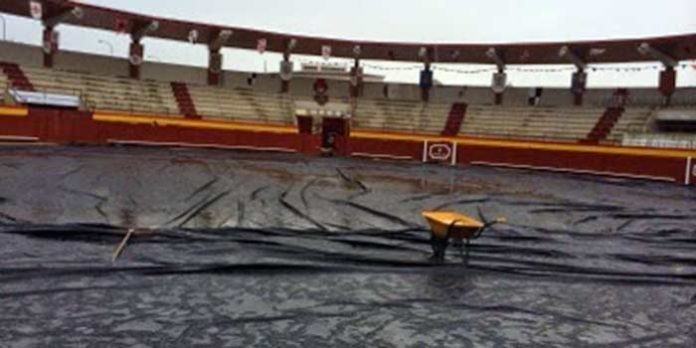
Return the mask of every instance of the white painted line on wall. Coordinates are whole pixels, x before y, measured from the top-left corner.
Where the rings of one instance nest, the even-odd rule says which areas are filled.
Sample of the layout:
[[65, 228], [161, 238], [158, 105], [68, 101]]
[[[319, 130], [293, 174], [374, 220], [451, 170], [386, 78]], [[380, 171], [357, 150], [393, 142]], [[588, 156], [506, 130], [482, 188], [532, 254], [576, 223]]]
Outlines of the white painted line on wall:
[[0, 141], [5, 142], [38, 142], [39, 138], [35, 137], [21, 136], [0, 136]]
[[428, 140], [425, 140], [423, 146], [422, 158], [422, 162], [425, 163], [428, 161], [428, 152], [429, 144]]
[[526, 169], [555, 172], [579, 174], [584, 174], [604, 176], [624, 178], [649, 180], [671, 182], [676, 182], [677, 180], [673, 178], [657, 176], [639, 175], [624, 173], [607, 172], [587, 170], [581, 170], [561, 168], [540, 166], [499, 163], [481, 161], [471, 162], [472, 165], [521, 169]]
[[232, 146], [213, 144], [196, 144], [176, 142], [162, 142], [140, 141], [129, 141], [111, 139], [107, 140], [109, 144], [132, 145], [148, 146], [171, 147], [203, 148], [230, 150], [244, 150], [266, 152], [274, 152], [297, 153], [297, 150], [284, 148], [268, 147], [240, 146]]
[[351, 156], [358, 157], [363, 157], [379, 159], [383, 159], [402, 160], [413, 160], [415, 159], [411, 156], [399, 156], [384, 154], [375, 154], [363, 153], [359, 153], [355, 152], [357, 153], [351, 153]]

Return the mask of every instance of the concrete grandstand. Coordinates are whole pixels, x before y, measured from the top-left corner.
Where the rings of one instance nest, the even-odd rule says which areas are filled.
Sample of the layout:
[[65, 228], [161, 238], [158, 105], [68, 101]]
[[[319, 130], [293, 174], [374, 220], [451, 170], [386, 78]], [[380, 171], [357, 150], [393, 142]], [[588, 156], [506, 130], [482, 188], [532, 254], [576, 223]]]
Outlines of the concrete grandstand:
[[[624, 176], [693, 184], [696, 174], [695, 151], [690, 128], [696, 121], [696, 88], [676, 88], [676, 75], [681, 61], [696, 59], [696, 35], [594, 42], [567, 42], [536, 44], [452, 45], [363, 42], [302, 36], [171, 20], [68, 1], [44, 1], [41, 16], [45, 28], [42, 47], [4, 42], [0, 43], [0, 58], [4, 74], [0, 74], [4, 105], [0, 111], [1, 135], [7, 139], [67, 143], [137, 143], [273, 150], [317, 154], [328, 147], [334, 155], [397, 159], [452, 164], [490, 165]], [[589, 63], [661, 62], [665, 67], [655, 88], [589, 89], [585, 86]], [[119, 58], [60, 50], [55, 33], [61, 24], [125, 32], [132, 37], [130, 56]], [[209, 47], [210, 61], [208, 69], [143, 61], [144, 49], [141, 40], [144, 36], [186, 42], [193, 40]], [[569, 88], [543, 88], [532, 93], [528, 88], [512, 88], [505, 86], [505, 71], [510, 65], [566, 64], [577, 68]], [[221, 47], [256, 49], [262, 39], [265, 49], [285, 55], [280, 73], [256, 74], [222, 70]], [[432, 83], [432, 63], [475, 63], [496, 66], [495, 76], [501, 79], [490, 87], [445, 86]], [[366, 60], [410, 61], [424, 64], [420, 85], [389, 84], [374, 78], [364, 79], [359, 65]], [[291, 61], [294, 54], [322, 55], [328, 46], [333, 56], [353, 59], [356, 65], [342, 74], [335, 71], [293, 75]], [[49, 103], [21, 100], [21, 92], [77, 97], [75, 108], [55, 108]], [[28, 1], [2, 1], [0, 11], [22, 17], [32, 17]], [[602, 54], [591, 53], [600, 47]]]

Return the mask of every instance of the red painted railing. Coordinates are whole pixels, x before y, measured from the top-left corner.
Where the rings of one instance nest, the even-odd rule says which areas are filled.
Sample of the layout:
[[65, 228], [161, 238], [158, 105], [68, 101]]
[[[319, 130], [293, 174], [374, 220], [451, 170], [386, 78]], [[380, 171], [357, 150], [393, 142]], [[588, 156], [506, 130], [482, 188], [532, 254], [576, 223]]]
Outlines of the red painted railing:
[[602, 116], [589, 134], [585, 140], [581, 141], [583, 143], [593, 144], [597, 144], [602, 141], [607, 139], [608, 135], [609, 135], [616, 124], [623, 114], [625, 110], [623, 107], [609, 107]]
[[454, 103], [451, 108], [445, 127], [442, 133], [443, 136], [454, 136], [458, 135], [461, 129], [461, 126], [465, 118], [468, 105], [464, 103]]
[[191, 97], [187, 86], [185, 83], [177, 82], [171, 82], [172, 91], [175, 97], [180, 111], [188, 118], [199, 119], [202, 117], [196, 112], [195, 104]]
[[10, 87], [28, 91], [35, 91], [34, 86], [21, 69], [18, 64], [12, 63], [0, 62], [0, 66], [10, 81]]

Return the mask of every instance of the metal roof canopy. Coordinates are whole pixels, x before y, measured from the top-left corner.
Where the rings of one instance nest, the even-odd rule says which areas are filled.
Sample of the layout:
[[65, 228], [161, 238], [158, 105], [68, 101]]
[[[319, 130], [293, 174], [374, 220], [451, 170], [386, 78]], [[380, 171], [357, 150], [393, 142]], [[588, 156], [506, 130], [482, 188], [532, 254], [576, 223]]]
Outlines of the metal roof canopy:
[[[586, 64], [599, 63], [620, 63], [656, 61], [655, 57], [640, 52], [639, 47], [645, 43], [677, 61], [696, 59], [696, 34], [637, 39], [546, 43], [486, 44], [445, 44], [360, 41], [306, 36], [182, 21], [138, 14], [73, 1], [43, 0], [44, 18], [64, 12], [73, 7], [79, 6], [83, 12], [82, 18], [70, 17], [60, 23], [89, 28], [116, 31], [117, 22], [125, 23], [125, 32], [130, 33], [155, 20], [159, 25], [157, 29], [147, 33], [147, 37], [189, 42], [189, 33], [195, 29], [198, 33], [198, 43], [205, 44], [212, 43], [221, 31], [229, 30], [233, 32], [232, 37], [225, 43], [224, 47], [256, 50], [258, 39], [267, 39], [267, 51], [282, 53], [291, 39], [296, 39], [296, 45], [292, 50], [292, 54], [321, 55], [322, 46], [332, 46], [332, 57], [355, 58], [354, 47], [360, 46], [360, 59], [413, 62], [423, 62], [423, 47], [431, 57], [432, 62], [447, 63], [494, 64], [487, 52], [492, 48], [508, 65], [539, 64], [571, 64], [562, 52], [565, 47]], [[31, 18], [29, 0], [2, 0], [0, 4], [0, 12]]]

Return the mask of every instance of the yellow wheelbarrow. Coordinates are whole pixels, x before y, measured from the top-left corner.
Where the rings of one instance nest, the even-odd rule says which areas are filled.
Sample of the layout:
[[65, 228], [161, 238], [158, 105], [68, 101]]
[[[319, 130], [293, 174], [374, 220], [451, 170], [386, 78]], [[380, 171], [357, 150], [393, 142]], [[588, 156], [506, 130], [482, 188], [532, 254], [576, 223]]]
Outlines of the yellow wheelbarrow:
[[444, 262], [446, 250], [449, 244], [449, 240], [453, 239], [457, 247], [462, 251], [464, 245], [463, 241], [466, 240], [467, 247], [471, 240], [479, 238], [483, 232], [493, 225], [506, 222], [506, 218], [500, 218], [490, 221], [484, 217], [480, 209], [477, 209], [480, 220], [471, 217], [460, 213], [447, 211], [424, 211], [422, 214], [431, 227], [431, 244], [433, 251], [433, 261], [440, 263]]

